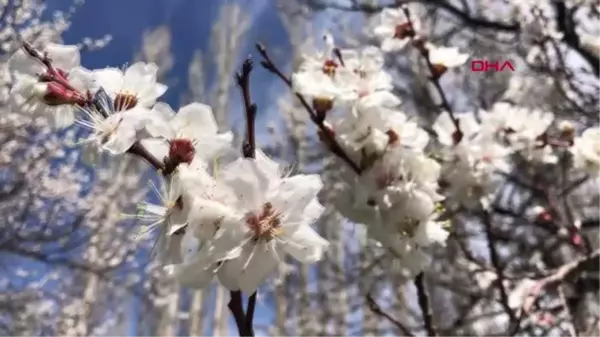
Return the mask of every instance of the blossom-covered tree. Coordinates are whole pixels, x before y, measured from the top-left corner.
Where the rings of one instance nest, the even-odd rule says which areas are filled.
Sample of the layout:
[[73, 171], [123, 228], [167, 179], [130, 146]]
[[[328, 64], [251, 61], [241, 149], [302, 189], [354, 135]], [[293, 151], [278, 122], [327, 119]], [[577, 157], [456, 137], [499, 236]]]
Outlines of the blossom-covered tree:
[[[123, 170], [144, 163], [158, 174], [150, 185], [159, 200], [139, 203], [142, 212], [125, 217], [137, 219], [137, 230], [114, 251], [106, 247], [85, 250], [84, 256], [100, 254], [103, 268], [127, 265], [127, 255], [146, 244], [166, 281], [204, 292], [216, 281], [231, 294], [228, 305], [240, 335], [254, 336], [257, 297], [275, 276], [276, 334], [349, 334], [353, 301], [384, 320], [394, 334], [530, 334], [593, 333], [599, 316], [590, 310], [597, 294], [597, 265], [600, 252], [596, 233], [588, 235], [586, 228], [597, 229], [598, 174], [600, 170], [600, 144], [597, 113], [598, 51], [582, 22], [597, 20], [598, 4], [583, 1], [487, 2], [475, 16], [468, 3], [434, 2], [385, 4], [354, 1], [347, 4], [311, 0], [295, 9], [313, 14], [328, 7], [363, 21], [362, 31], [313, 33], [322, 37], [321, 46], [297, 59], [290, 74], [276, 60], [267, 46], [257, 43], [254, 56], [244, 59], [234, 77], [240, 94], [245, 125], [241, 145], [223, 125], [229, 82], [216, 85], [215, 112], [206, 102], [193, 101], [174, 108], [160, 101], [167, 88], [156, 64], [142, 59], [126, 68], [85, 69], [80, 63], [80, 47], [25, 40], [6, 62], [11, 85], [6, 100], [21, 119], [84, 135], [78, 143], [82, 156], [98, 174], [109, 168]], [[256, 120], [260, 107], [251, 98], [252, 75], [258, 71], [270, 73], [289, 90], [292, 107], [283, 113], [291, 146], [276, 144], [261, 149]], [[468, 74], [468, 59], [486, 57], [485, 43], [506, 36], [519, 42], [505, 53], [519, 59], [518, 72], [495, 81]], [[88, 270], [79, 314], [87, 325], [76, 323], [66, 333], [89, 334], [99, 277]], [[317, 286], [323, 314], [310, 331], [310, 265], [319, 271]], [[101, 229], [121, 233], [128, 223], [117, 223], [114, 212], [90, 213], [82, 217]], [[279, 301], [287, 296], [281, 286], [296, 282], [301, 292], [286, 299], [300, 308], [291, 328], [285, 321], [286, 309]], [[141, 187], [138, 170], [134, 178], [113, 186], [111, 194]], [[358, 330], [365, 334], [382, 334], [391, 331], [369, 319]], [[476, 30], [462, 37], [451, 22], [437, 26], [439, 9], [444, 22], [452, 19]], [[280, 4], [294, 44], [301, 41], [291, 28], [290, 5]], [[404, 88], [402, 70], [408, 63], [414, 90]], [[67, 205], [73, 190], [58, 195], [53, 188], [52, 200]], [[45, 226], [59, 226], [41, 210], [36, 213]], [[398, 309], [386, 310], [379, 299], [388, 298]], [[66, 139], [48, 131], [59, 147]], [[306, 161], [309, 141], [317, 154]], [[511, 12], [507, 19], [494, 19], [502, 10]], [[70, 176], [79, 169], [79, 161], [72, 161]], [[78, 203], [71, 208], [71, 214], [86, 208]], [[106, 245], [115, 244], [114, 235], [106, 235]], [[96, 194], [85, 197], [97, 208]], [[28, 257], [36, 254], [13, 245]], [[121, 197], [135, 202], [133, 192]], [[178, 300], [172, 302], [174, 312], [178, 312]], [[192, 101], [201, 96], [190, 90]], [[450, 85], [452, 79], [466, 88]], [[472, 49], [464, 41], [474, 39]]]

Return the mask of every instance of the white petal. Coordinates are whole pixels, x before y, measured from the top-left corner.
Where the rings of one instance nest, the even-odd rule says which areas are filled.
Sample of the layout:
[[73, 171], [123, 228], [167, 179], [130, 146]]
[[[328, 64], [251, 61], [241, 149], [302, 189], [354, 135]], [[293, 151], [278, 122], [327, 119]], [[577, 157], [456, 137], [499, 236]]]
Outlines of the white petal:
[[37, 60], [29, 56], [23, 49], [20, 49], [12, 55], [8, 60], [8, 66], [11, 71], [32, 76], [36, 76], [41, 74], [45, 72], [46, 70], [45, 66]]
[[73, 108], [69, 106], [62, 105], [55, 108], [54, 113], [54, 123], [57, 128], [65, 128], [72, 125], [74, 123], [75, 119]]
[[286, 238], [290, 243], [283, 245], [283, 249], [301, 263], [314, 263], [321, 260], [325, 251], [329, 248], [329, 243], [324, 239], [309, 226], [305, 225]]
[[241, 158], [224, 168], [220, 173], [220, 181], [231, 188], [236, 193], [238, 202], [237, 207], [242, 209], [257, 210], [266, 202], [266, 194], [270, 185], [273, 181], [274, 177], [266, 176], [258, 165], [256, 161], [252, 159]]
[[123, 89], [123, 73], [120, 69], [114, 68], [107, 68], [94, 71], [94, 75], [97, 84], [105, 90], [111, 96]]
[[317, 194], [323, 188], [323, 183], [318, 175], [296, 175], [282, 181], [272, 201], [274, 208], [283, 213], [284, 217], [284, 223], [296, 223], [302, 221], [304, 211], [309, 204], [316, 199]]
[[80, 57], [79, 48], [74, 45], [62, 45], [50, 43], [46, 46], [45, 50], [52, 61], [53, 65], [57, 68], [62, 70], [67, 71], [80, 65]]
[[161, 160], [167, 156], [169, 151], [169, 146], [168, 141], [163, 139], [153, 138], [149, 138], [141, 140], [142, 145], [153, 155], [156, 159]]
[[114, 134], [110, 136], [108, 141], [102, 147], [109, 152], [114, 155], [123, 154], [135, 143], [137, 134], [136, 130], [132, 127], [127, 125], [121, 125]]
[[[237, 258], [232, 260], [225, 261], [223, 265], [219, 270], [219, 278], [222, 284], [232, 290], [238, 289], [248, 294], [254, 293], [258, 288], [277, 267], [279, 261], [274, 254], [275, 254], [265, 243], [261, 243], [256, 246], [252, 244], [247, 245], [244, 249], [244, 253]], [[237, 276], [237, 282], [231, 282]]]
[[173, 122], [175, 128], [183, 132], [186, 137], [195, 138], [212, 135], [216, 135], [218, 131], [218, 127], [212, 111], [211, 107], [207, 105], [199, 103], [191, 103], [181, 108], [177, 114]]
[[176, 133], [174, 129], [173, 130], [173, 125], [169, 122], [175, 114], [169, 105], [165, 103], [160, 102], [153, 106], [152, 112], [155, 114], [156, 118], [151, 118], [153, 119], [146, 124], [146, 129], [151, 136], [156, 137], [163, 137], [170, 140], [174, 138]]

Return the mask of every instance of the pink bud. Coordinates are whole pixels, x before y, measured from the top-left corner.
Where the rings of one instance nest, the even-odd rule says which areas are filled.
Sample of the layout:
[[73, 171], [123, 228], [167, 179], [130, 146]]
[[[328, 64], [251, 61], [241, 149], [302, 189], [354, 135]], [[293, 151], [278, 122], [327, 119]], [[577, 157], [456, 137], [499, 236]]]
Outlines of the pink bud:
[[538, 220], [545, 222], [551, 222], [553, 219], [552, 215], [546, 210], [544, 210], [538, 214]]
[[576, 233], [574, 233], [571, 237], [571, 241], [573, 245], [580, 246], [582, 243], [582, 238], [580, 234]]
[[43, 97], [43, 101], [48, 105], [52, 106], [65, 105], [69, 104], [72, 105], [76, 104], [83, 105], [86, 103], [86, 97], [79, 92], [65, 87], [65, 86], [58, 82], [48, 82], [50, 83], [45, 83], [46, 87], [46, 91]]

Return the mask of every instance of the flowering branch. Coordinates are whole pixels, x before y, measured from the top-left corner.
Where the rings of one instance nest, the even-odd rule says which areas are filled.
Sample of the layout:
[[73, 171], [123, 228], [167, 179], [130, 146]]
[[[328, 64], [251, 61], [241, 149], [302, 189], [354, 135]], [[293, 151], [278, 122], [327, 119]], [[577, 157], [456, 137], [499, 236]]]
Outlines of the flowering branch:
[[32, 45], [24, 41], [23, 48], [27, 54], [43, 63], [47, 69], [49, 73], [41, 75], [49, 81], [54, 81], [59, 83], [65, 87], [71, 90], [76, 91], [64, 78], [64, 74], [62, 74], [60, 70], [54, 67], [50, 58], [46, 53], [43, 54], [36, 50]]
[[[406, 31], [410, 38], [414, 39], [413, 43], [417, 48], [423, 58], [426, 62], [428, 69], [431, 75], [430, 79], [436, 89], [441, 100], [441, 107], [448, 113], [455, 128], [455, 132], [453, 135], [453, 141], [457, 144], [462, 140], [463, 134], [461, 129], [459, 120], [456, 118], [453, 110], [447, 98], [444, 90], [441, 85], [439, 80], [441, 76], [445, 71], [445, 67], [434, 65], [431, 60], [429, 50], [425, 45], [426, 41], [425, 37], [417, 37], [415, 32], [413, 29]], [[410, 11], [407, 6], [401, 6], [406, 18], [409, 26], [414, 27]]]
[[[323, 118], [320, 117], [306, 100], [302, 94], [296, 93], [294, 94], [299, 100], [304, 108], [308, 112], [309, 116], [319, 129], [322, 139], [328, 146], [330, 151], [344, 161], [352, 168], [354, 172], [360, 175], [362, 171], [358, 165], [352, 161], [335, 139], [335, 134], [329, 127], [325, 125]], [[276, 75], [290, 88], [292, 88], [292, 81], [285, 75], [282, 72], [274, 63], [271, 59], [265, 47], [261, 44], [257, 44], [256, 47], [263, 59], [260, 64], [267, 70]]]
[[[251, 58], [247, 57], [244, 61], [241, 70], [235, 74], [237, 84], [240, 88], [244, 104], [246, 125], [246, 134], [244, 142], [242, 146], [242, 155], [246, 158], [255, 158], [256, 145], [255, 140], [255, 121], [257, 109], [257, 105], [252, 102], [250, 95], [250, 75], [253, 69], [253, 64]], [[249, 298], [246, 311], [244, 313], [243, 304], [243, 300], [241, 291], [230, 291], [231, 298], [228, 306], [235, 319], [240, 336], [254, 336], [253, 324], [253, 320], [256, 302], [256, 291]]]

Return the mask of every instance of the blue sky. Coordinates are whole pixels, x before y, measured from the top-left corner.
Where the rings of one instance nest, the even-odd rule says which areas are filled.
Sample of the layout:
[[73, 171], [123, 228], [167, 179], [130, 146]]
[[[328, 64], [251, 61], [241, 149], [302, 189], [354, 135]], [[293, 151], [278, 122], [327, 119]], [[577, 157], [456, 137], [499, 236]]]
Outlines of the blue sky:
[[[63, 35], [65, 43], [78, 43], [83, 37], [100, 38], [109, 33], [113, 38], [110, 44], [104, 49], [83, 55], [83, 65], [89, 68], [97, 68], [109, 66], [120, 66], [131, 61], [132, 57], [140, 48], [142, 35], [145, 30], [161, 25], [167, 25], [172, 31], [172, 52], [177, 60], [169, 76], [177, 79], [176, 85], [171, 86], [162, 99], [173, 105], [177, 105], [187, 83], [187, 70], [194, 51], [198, 49], [208, 50], [210, 41], [210, 31], [214, 19], [218, 17], [219, 6], [226, 0], [87, 0], [72, 18], [72, 28]], [[254, 53], [254, 43], [259, 41], [273, 48], [286, 47], [286, 35], [271, 0], [239, 0], [245, 10], [251, 15], [253, 23], [244, 42], [244, 51], [240, 56]], [[256, 70], [252, 79], [252, 88], [253, 98], [259, 105], [259, 113], [266, 111], [266, 99], [271, 92], [263, 88], [272, 88], [271, 84], [276, 78], [261, 69]], [[63, 5], [63, 0], [51, 0], [49, 6], [50, 11]], [[232, 108], [239, 106], [239, 97], [234, 90]], [[237, 116], [233, 113], [231, 120], [238, 126]], [[278, 54], [280, 60], [286, 60], [285, 55]]]

